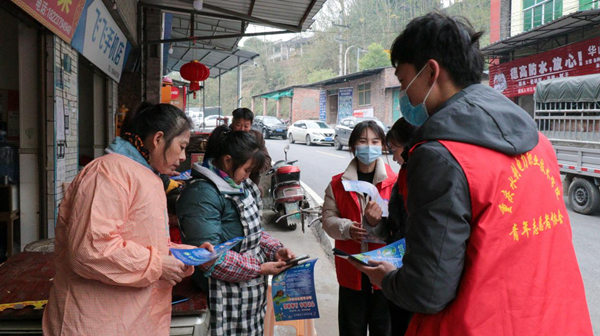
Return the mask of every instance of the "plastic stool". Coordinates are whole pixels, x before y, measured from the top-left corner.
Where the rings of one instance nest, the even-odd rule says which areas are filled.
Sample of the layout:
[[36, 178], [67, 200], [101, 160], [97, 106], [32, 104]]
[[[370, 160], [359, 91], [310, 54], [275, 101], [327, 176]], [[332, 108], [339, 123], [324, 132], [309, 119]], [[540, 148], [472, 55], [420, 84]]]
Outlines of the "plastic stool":
[[314, 320], [312, 319], [303, 320], [281, 321], [275, 321], [274, 310], [272, 298], [271, 279], [269, 279], [269, 283], [267, 295], [267, 306], [265, 319], [264, 326], [264, 336], [274, 336], [274, 326], [292, 326], [295, 328], [297, 336], [317, 336], [317, 333], [314, 327]]

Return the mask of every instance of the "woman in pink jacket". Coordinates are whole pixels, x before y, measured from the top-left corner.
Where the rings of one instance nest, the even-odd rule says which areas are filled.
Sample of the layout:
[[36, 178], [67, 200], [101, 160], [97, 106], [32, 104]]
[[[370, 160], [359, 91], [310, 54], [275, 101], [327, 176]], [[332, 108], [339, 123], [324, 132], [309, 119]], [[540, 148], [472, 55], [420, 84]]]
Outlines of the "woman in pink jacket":
[[193, 273], [193, 267], [188, 267], [169, 254], [170, 243], [165, 191], [158, 173], [171, 175], [185, 158], [185, 150], [189, 143], [191, 123], [182, 111], [172, 105], [160, 104], [145, 109], [135, 116], [130, 127], [130, 132], [116, 138], [107, 150], [108, 154], [93, 161], [80, 172], [65, 194], [58, 216], [55, 245], [56, 259], [56, 274], [43, 320], [44, 335], [168, 335], [171, 316], [171, 292], [174, 285]]

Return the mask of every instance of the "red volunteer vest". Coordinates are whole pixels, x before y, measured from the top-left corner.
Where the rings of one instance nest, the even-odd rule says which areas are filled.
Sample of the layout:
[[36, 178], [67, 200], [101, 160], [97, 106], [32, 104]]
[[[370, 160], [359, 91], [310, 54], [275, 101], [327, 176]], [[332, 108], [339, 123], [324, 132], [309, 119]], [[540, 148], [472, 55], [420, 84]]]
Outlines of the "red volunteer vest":
[[[345, 192], [342, 182], [342, 173], [333, 177], [331, 183], [332, 189], [340, 215], [340, 217], [361, 223], [362, 221], [362, 210], [357, 196], [355, 192]], [[361, 272], [351, 265], [347, 260], [340, 258], [335, 258], [336, 271], [338, 282], [340, 286], [356, 290], [361, 290], [362, 286], [361, 279], [362, 279]], [[390, 199], [393, 186], [396, 181], [397, 176], [386, 163], [387, 179], [381, 182], [376, 186], [382, 198], [386, 200]], [[348, 253], [353, 254], [361, 253], [361, 244], [351, 240], [335, 240], [335, 247]], [[385, 246], [384, 244], [367, 243], [369, 251]]]
[[582, 279], [573, 247], [570, 223], [563, 199], [561, 180], [554, 151], [548, 139], [540, 133], [538, 146], [524, 155], [510, 156], [474, 145], [447, 141], [440, 141], [456, 159], [464, 171], [469, 185], [472, 209], [471, 235], [468, 242], [463, 274], [455, 299], [439, 314], [415, 314], [405, 335], [593, 335]]

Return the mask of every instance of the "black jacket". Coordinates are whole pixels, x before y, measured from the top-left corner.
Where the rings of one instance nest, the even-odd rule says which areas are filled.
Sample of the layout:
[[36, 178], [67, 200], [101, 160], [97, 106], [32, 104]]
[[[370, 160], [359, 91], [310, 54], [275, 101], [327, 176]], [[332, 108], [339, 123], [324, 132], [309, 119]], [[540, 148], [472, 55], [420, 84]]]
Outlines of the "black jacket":
[[441, 311], [456, 295], [463, 269], [467, 244], [470, 236], [471, 204], [469, 187], [463, 170], [447, 149], [435, 140], [449, 140], [477, 145], [510, 155], [522, 154], [534, 148], [538, 142], [538, 135], [535, 123], [526, 112], [498, 92], [488, 87], [477, 84], [466, 88], [451, 98], [414, 133], [410, 147], [425, 141], [414, 150], [408, 161], [407, 181], [408, 185], [406, 239], [407, 249], [401, 269], [389, 273], [383, 278], [382, 288], [386, 296], [398, 306], [414, 312], [434, 314]]

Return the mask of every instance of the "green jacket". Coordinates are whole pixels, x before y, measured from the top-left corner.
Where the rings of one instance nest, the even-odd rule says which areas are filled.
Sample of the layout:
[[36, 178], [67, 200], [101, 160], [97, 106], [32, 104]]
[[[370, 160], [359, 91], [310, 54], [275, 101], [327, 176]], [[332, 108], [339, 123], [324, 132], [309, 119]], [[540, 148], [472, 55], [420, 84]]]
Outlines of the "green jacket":
[[[183, 191], [177, 203], [177, 213], [181, 230], [183, 243], [195, 246], [199, 246], [206, 242], [217, 245], [235, 237], [244, 236], [243, 228], [238, 210], [233, 200], [227, 198], [223, 195], [240, 195], [239, 191], [228, 185], [222, 178], [206, 168], [196, 164], [193, 168], [192, 173], [193, 181]], [[208, 282], [201, 269], [196, 268], [193, 278], [196, 284], [207, 292]], [[239, 244], [233, 250], [239, 253]]]

